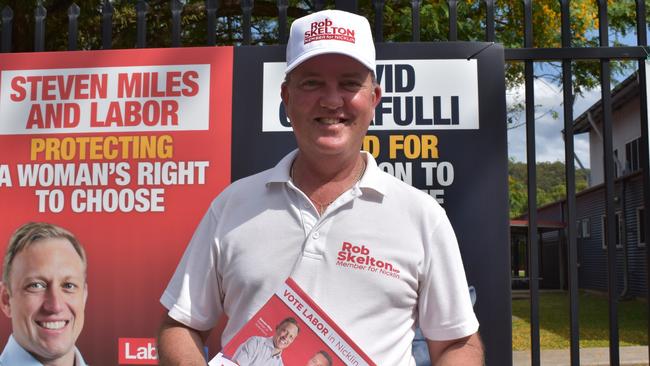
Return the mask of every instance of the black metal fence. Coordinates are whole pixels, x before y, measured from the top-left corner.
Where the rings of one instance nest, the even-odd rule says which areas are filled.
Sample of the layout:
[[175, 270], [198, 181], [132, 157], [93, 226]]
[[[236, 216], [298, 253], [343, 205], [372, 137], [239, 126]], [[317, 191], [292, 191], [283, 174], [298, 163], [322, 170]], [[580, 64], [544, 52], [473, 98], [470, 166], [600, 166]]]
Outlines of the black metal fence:
[[[611, 47], [609, 39], [607, 0], [597, 0], [599, 45], [594, 47], [573, 47], [572, 42], [570, 0], [558, 0], [561, 11], [561, 47], [537, 48], [533, 34], [533, 7], [535, 2], [531, 0], [509, 1], [523, 9], [523, 46], [505, 49], [506, 61], [524, 62], [525, 109], [528, 167], [528, 218], [529, 258], [531, 338], [532, 365], [540, 365], [539, 282], [538, 245], [536, 204], [537, 200], [535, 158], [535, 111], [534, 62], [561, 61], [562, 74], [566, 176], [566, 237], [568, 248], [568, 284], [570, 303], [571, 365], [580, 365], [579, 344], [577, 249], [576, 240], [576, 193], [574, 157], [573, 110], [574, 90], [573, 86], [572, 63], [581, 60], [597, 60], [600, 64], [600, 76], [603, 124], [605, 205], [607, 243], [615, 243], [614, 185], [615, 173], [612, 139], [612, 110], [610, 85], [611, 61], [616, 60], [638, 60], [640, 103], [639, 111], [642, 135], [642, 151], [648, 152], [648, 127], [645, 60], [648, 55], [646, 29], [646, 5], [644, 0], [635, 0], [637, 46]], [[421, 42], [421, 9], [424, 3], [418, 0], [397, 2], [380, 0], [365, 1], [362, 5], [356, 0], [336, 0], [334, 4], [326, 4], [323, 0], [310, 3], [291, 3], [287, 0], [259, 1], [255, 4], [253, 0], [230, 1], [206, 0], [198, 4], [205, 17], [205, 45], [217, 45], [218, 18], [226, 14], [232, 16], [229, 21], [239, 29], [238, 37], [232, 40], [233, 44], [251, 45], [255, 31], [252, 22], [256, 8], [277, 8], [275, 43], [286, 43], [289, 19], [326, 7], [330, 7], [373, 15], [375, 41], [384, 42], [385, 7], [410, 6], [411, 42]], [[607, 245], [608, 267], [610, 365], [619, 365], [619, 330], [617, 318], [618, 302], [616, 283], [616, 245]], [[100, 15], [101, 49], [113, 48], [114, 22], [114, 3], [106, 0], [92, 9]], [[170, 47], [180, 47], [183, 43], [182, 14], [189, 1], [172, 0], [167, 2], [171, 18], [167, 25], [170, 32]], [[45, 51], [47, 8], [38, 0], [33, 11], [33, 51]], [[150, 9], [147, 1], [140, 0], [135, 2], [134, 12], [136, 28], [135, 48], [147, 47], [147, 22]], [[80, 7], [73, 2], [67, 9], [68, 25], [67, 50], [78, 50]], [[484, 41], [495, 42], [495, 13], [498, 3], [494, 0], [477, 0], [484, 12]], [[14, 12], [10, 6], [2, 8], [2, 52], [11, 52], [15, 17]], [[447, 41], [459, 40], [458, 0], [447, 0], [448, 28]], [[650, 207], [650, 181], [648, 153], [641, 154], [644, 185], [644, 207]], [[646, 248], [646, 291], [650, 282], [650, 257]], [[650, 232], [650, 215], [645, 215], [645, 233]]]

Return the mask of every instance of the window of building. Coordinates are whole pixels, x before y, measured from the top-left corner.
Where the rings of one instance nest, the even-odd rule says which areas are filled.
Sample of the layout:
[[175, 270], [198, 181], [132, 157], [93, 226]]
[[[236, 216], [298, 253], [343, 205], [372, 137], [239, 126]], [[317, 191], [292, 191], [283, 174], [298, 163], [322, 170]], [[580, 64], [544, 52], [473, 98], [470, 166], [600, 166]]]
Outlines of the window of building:
[[625, 166], [628, 173], [634, 172], [640, 170], [640, 157], [639, 153], [640, 149], [640, 137], [630, 142], [625, 145]]
[[646, 242], [645, 239], [645, 216], [644, 209], [643, 207], [639, 207], [638, 209], [637, 207], [637, 242], [638, 246], [643, 247], [644, 247]]
[[[615, 238], [615, 242], [616, 248], [622, 248], [622, 244], [621, 239], [623, 236], [623, 227], [622, 216], [620, 212], [615, 212], [615, 231], [616, 235]], [[601, 218], [602, 236], [601, 240], [603, 249], [607, 248], [606, 242], [607, 232], [606, 221], [606, 217], [604, 214]]]
[[580, 226], [581, 237], [586, 238], [590, 238], [590, 220], [589, 218], [585, 218], [581, 220], [581, 228]]

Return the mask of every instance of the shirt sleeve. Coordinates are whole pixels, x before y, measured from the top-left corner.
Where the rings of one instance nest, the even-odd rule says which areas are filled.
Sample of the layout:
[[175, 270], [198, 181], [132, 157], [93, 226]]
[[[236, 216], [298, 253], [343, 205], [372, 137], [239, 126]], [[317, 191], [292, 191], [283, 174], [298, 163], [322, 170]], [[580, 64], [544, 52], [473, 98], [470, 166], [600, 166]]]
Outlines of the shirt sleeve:
[[163, 305], [168, 309], [168, 316], [194, 329], [202, 331], [213, 328], [222, 314], [223, 310], [221, 291], [221, 285], [216, 267], [218, 251], [215, 235], [217, 226], [217, 219], [212, 206], [202, 219], [160, 300]]
[[469, 290], [457, 240], [447, 216], [444, 213], [438, 224], [433, 231], [429, 243], [425, 248], [425, 260], [423, 266], [424, 272], [420, 283], [418, 304], [419, 312], [419, 322], [423, 335], [429, 340], [449, 340], [461, 338], [475, 333], [478, 329], [478, 321], [474, 313], [469, 294]]

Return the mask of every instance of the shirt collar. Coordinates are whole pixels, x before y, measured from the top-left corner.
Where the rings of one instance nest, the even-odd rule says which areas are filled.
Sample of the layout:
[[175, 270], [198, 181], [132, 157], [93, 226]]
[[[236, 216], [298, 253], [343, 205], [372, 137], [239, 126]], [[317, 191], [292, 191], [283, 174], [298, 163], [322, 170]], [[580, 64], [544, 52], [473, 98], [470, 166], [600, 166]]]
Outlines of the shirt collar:
[[[7, 343], [0, 357], [0, 365], [4, 366], [5, 365], [37, 366], [41, 366], [43, 365], [28, 352], [14, 339], [13, 335], [10, 335]], [[86, 366], [86, 364], [78, 349], [75, 346], [75, 366]]]
[[[375, 191], [382, 195], [386, 194], [385, 180], [380, 175], [385, 173], [378, 166], [373, 156], [369, 153], [365, 151], [361, 151], [363, 157], [366, 161], [366, 168], [364, 173], [359, 182], [359, 186], [362, 190], [367, 189]], [[287, 183], [291, 180], [290, 175], [291, 166], [299, 150], [295, 149], [279, 161], [271, 170], [266, 182], [267, 187], [274, 183]]]
[[290, 172], [291, 166], [299, 150], [295, 149], [288, 154], [277, 163], [271, 170], [266, 181], [266, 185], [268, 186], [273, 183], [285, 183], [290, 181]]
[[366, 151], [362, 151], [362, 155], [363, 155], [366, 161], [366, 168], [364, 173], [359, 182], [359, 186], [362, 190], [365, 189], [369, 189], [373, 190], [383, 196], [387, 193], [385, 178], [381, 176], [386, 173], [381, 170], [378, 166], [376, 161], [372, 155]]

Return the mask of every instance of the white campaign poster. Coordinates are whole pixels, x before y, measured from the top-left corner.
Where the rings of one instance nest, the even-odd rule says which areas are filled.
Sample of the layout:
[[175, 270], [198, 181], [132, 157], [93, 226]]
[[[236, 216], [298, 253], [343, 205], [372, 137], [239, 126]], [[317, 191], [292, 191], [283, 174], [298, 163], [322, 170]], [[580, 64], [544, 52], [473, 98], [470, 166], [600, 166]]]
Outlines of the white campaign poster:
[[[411, 130], [479, 130], [478, 99], [478, 73], [476, 60], [454, 59], [412, 60], [377, 60], [376, 75], [382, 89], [382, 97], [375, 114], [375, 118], [369, 129], [373, 131], [384, 130], [388, 131]], [[264, 63], [263, 109], [263, 132], [291, 131], [290, 125], [278, 118], [281, 101], [279, 90], [284, 77], [285, 62]]]

